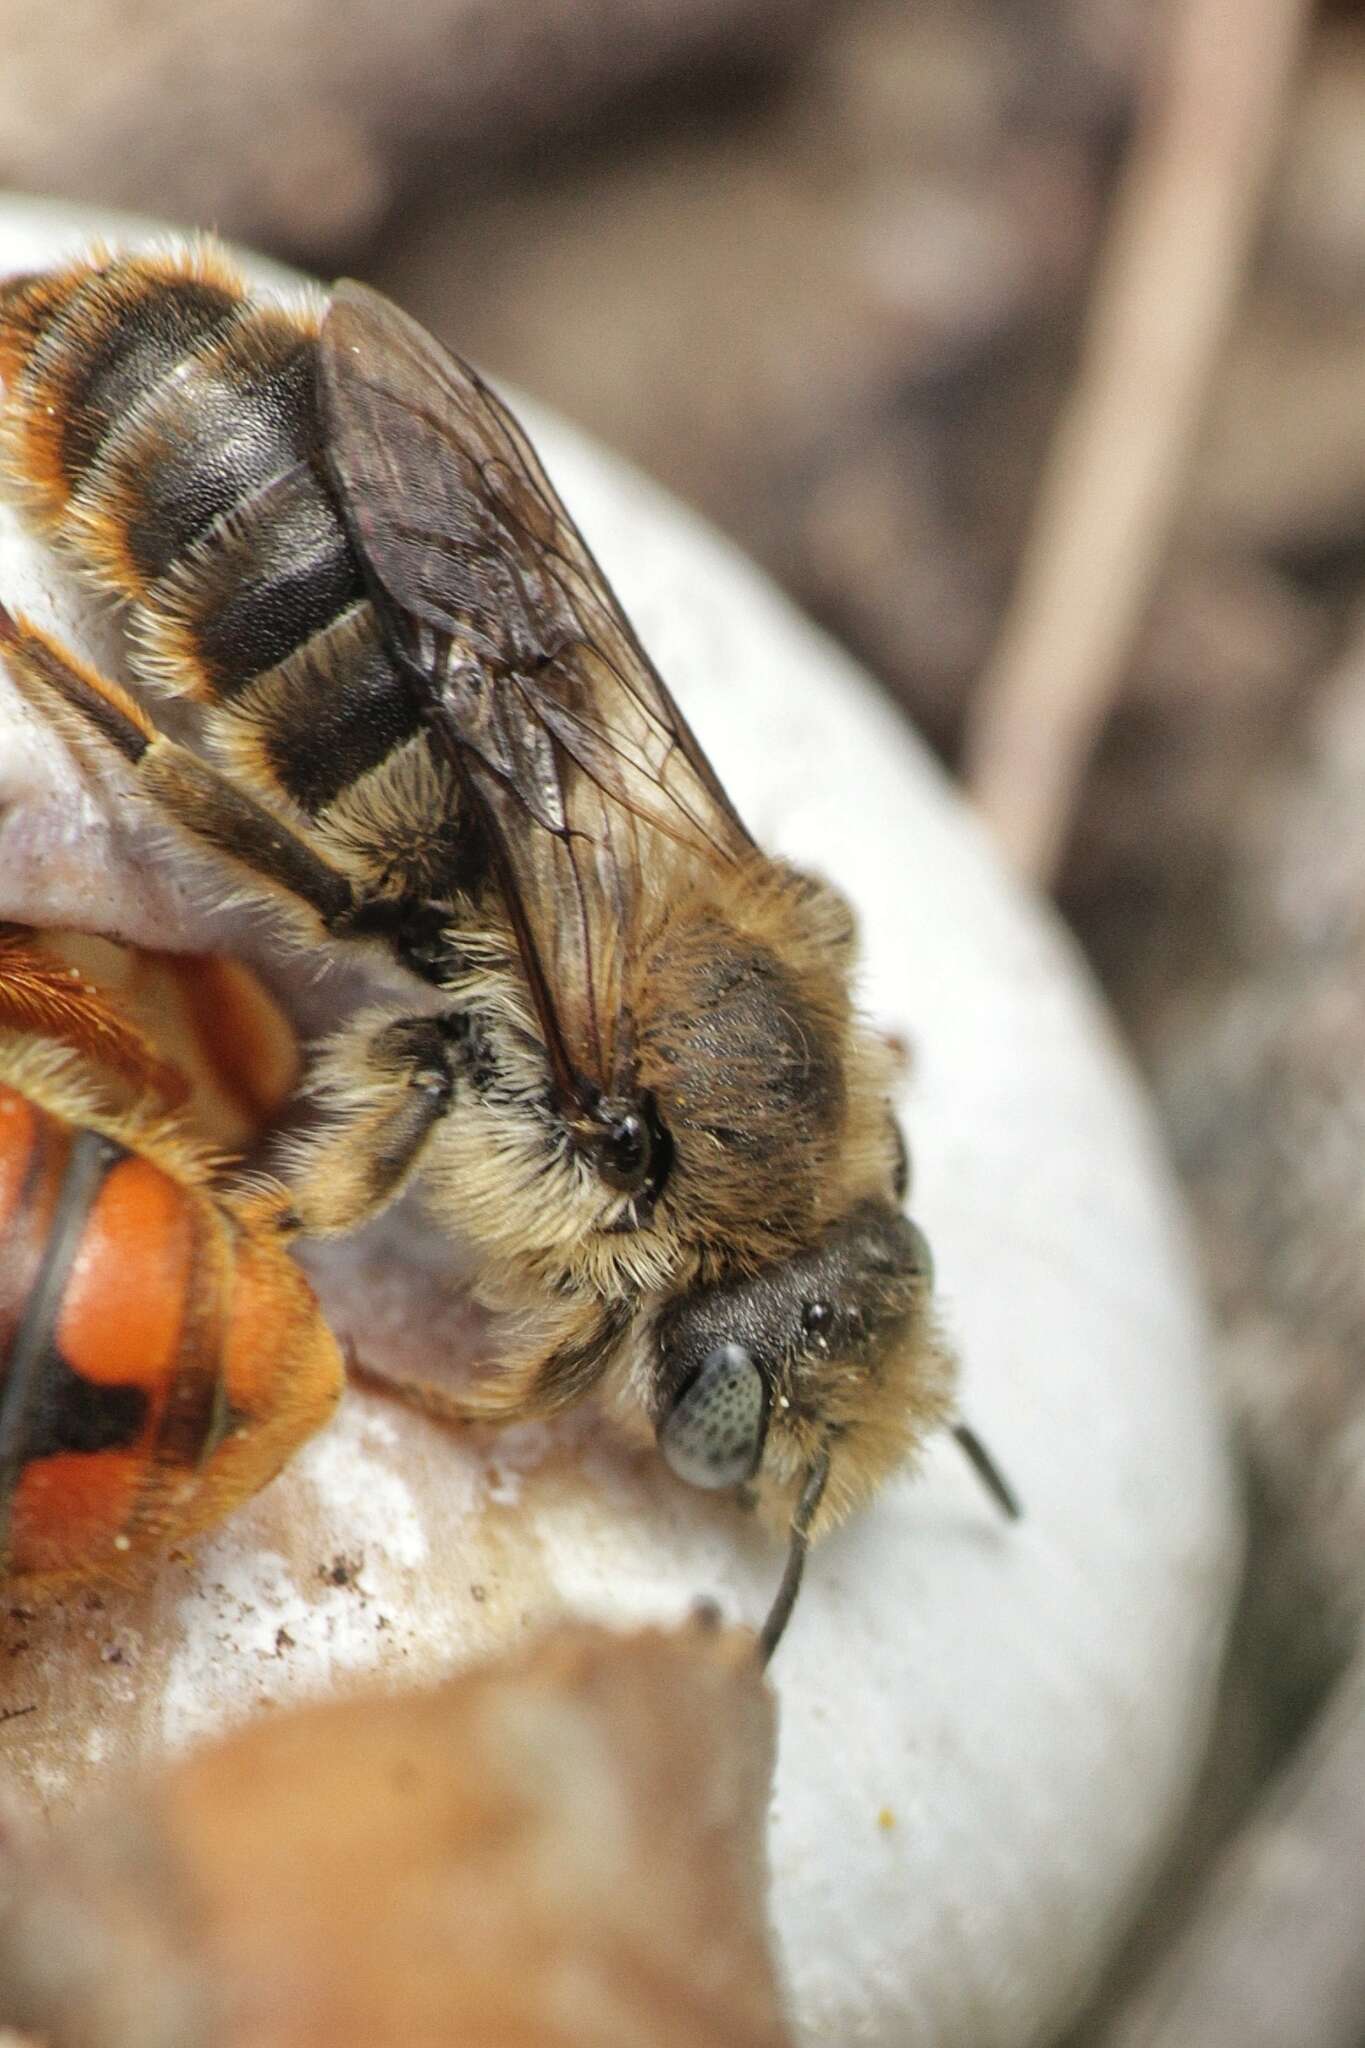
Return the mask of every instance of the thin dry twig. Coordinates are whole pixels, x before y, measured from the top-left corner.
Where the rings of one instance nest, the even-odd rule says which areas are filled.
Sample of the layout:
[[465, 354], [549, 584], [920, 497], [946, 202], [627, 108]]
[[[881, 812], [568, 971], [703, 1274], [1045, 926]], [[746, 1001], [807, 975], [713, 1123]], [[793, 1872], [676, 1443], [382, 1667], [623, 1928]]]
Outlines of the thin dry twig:
[[1055, 870], [1090, 750], [1119, 682], [1168, 537], [1209, 378], [1246, 263], [1295, 62], [1310, 12], [1309, 0], [1172, 0], [1096, 282], [1077, 379], [1055, 437], [1016, 588], [973, 709], [966, 754], [967, 784], [1002, 843], [1022, 870], [1046, 881]]

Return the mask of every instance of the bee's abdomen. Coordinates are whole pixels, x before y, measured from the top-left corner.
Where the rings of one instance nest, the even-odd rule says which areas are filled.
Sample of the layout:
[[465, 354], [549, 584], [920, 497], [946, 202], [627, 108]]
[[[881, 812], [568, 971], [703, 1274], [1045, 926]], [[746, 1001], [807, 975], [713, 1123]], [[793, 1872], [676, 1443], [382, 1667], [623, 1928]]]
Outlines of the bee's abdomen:
[[20, 282], [0, 300], [0, 373], [5, 377], [8, 464], [44, 519], [119, 596], [142, 601], [211, 526], [297, 463], [317, 455], [312, 352], [317, 320], [306, 313], [253, 305], [229, 271], [170, 257], [137, 256], [84, 264]]
[[240, 303], [234, 280], [189, 272], [164, 258], [148, 257], [105, 263], [80, 262], [65, 269], [13, 279], [0, 288], [0, 373], [6, 388], [6, 455], [8, 468], [43, 521], [59, 528], [101, 447], [146, 393], [231, 321]]
[[230, 271], [214, 258], [167, 255], [122, 257], [16, 282], [0, 292], [0, 373], [6, 384], [6, 455], [9, 470], [50, 530], [112, 591], [130, 603], [130, 660], [149, 681], [217, 708], [210, 722], [216, 738], [293, 802], [315, 816], [417, 733], [417, 715], [382, 642], [357, 563], [325, 480], [316, 403], [316, 312], [253, 303]]
[[[158, 581], [184, 559], [191, 547], [229, 515], [241, 516], [283, 474], [318, 455], [313, 403], [313, 344], [283, 313], [249, 309], [154, 387], [102, 444], [85, 477], [78, 510], [98, 547], [101, 525], [113, 526], [123, 559], [118, 565], [128, 594], [153, 598]], [[346, 545], [337, 528], [338, 551]]]
[[361, 594], [359, 574], [324, 487], [308, 461], [300, 459], [235, 504], [181, 560], [154, 590], [142, 631], [152, 638], [161, 660], [189, 665], [197, 672], [201, 694], [221, 701], [236, 697], [253, 678], [277, 667], [357, 601]]

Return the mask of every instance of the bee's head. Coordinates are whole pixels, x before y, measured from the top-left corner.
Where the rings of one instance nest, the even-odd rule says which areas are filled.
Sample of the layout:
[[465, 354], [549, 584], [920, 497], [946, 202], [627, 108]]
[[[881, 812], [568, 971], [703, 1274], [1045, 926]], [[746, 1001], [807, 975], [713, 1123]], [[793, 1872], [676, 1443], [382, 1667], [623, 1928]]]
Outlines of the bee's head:
[[658, 1324], [659, 1368], [654, 1390], [654, 1420], [661, 1453], [678, 1478], [711, 1491], [750, 1487], [790, 1522], [794, 1546], [786, 1584], [764, 1632], [765, 1649], [772, 1650], [790, 1607], [805, 1541], [855, 1507], [950, 1409], [954, 1365], [937, 1332], [931, 1310], [933, 1263], [922, 1231], [886, 1203], [867, 1200], [827, 1231], [812, 1248], [772, 1264], [750, 1277], [695, 1290], [667, 1310]]

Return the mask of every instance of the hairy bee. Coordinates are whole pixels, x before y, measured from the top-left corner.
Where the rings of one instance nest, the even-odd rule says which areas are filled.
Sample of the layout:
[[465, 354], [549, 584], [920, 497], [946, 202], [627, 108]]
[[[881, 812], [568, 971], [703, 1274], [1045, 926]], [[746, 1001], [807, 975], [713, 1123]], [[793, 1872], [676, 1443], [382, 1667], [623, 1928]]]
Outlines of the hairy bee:
[[[130, 695], [24, 622], [0, 613], [0, 642], [21, 685], [80, 744], [119, 762], [162, 815], [316, 935], [381, 945], [429, 994], [355, 1019], [321, 1056], [314, 1082], [330, 1120], [297, 1154], [288, 1179], [300, 1228], [340, 1233], [374, 1215], [416, 1176], [435, 1220], [472, 1250], [476, 1292], [492, 1318], [496, 1353], [466, 1398], [409, 1390], [443, 1412], [486, 1419], [546, 1416], [599, 1388], [651, 1428], [671, 1470], [695, 1487], [743, 1491], [790, 1528], [789, 1568], [763, 1637], [770, 1651], [794, 1600], [807, 1541], [852, 1509], [953, 1409], [954, 1362], [933, 1320], [928, 1247], [901, 1211], [906, 1154], [891, 1107], [887, 1051], [853, 1007], [854, 920], [834, 888], [759, 851], [511, 416], [480, 378], [381, 296], [350, 282], [305, 309], [254, 301], [217, 252], [93, 257], [0, 290], [6, 469], [43, 531], [126, 606], [128, 657], [136, 682], [197, 704], [204, 751], [182, 746]], [[1010, 1499], [973, 1437], [967, 1449], [1004, 1504]]]
[[[133, 1556], [201, 1530], [260, 1489], [331, 1412], [344, 1384], [340, 1354], [304, 1278], [289, 1254], [278, 1200], [229, 1193], [188, 1105], [192, 1087], [182, 1067], [167, 1062], [128, 1007], [15, 928], [0, 928], [0, 1573], [8, 1581], [57, 1583], [116, 1568]], [[183, 988], [192, 1009], [201, 969], [224, 1012], [221, 1022], [251, 1035], [255, 1014], [250, 990], [209, 962], [184, 961], [156, 993], [163, 1020]]]

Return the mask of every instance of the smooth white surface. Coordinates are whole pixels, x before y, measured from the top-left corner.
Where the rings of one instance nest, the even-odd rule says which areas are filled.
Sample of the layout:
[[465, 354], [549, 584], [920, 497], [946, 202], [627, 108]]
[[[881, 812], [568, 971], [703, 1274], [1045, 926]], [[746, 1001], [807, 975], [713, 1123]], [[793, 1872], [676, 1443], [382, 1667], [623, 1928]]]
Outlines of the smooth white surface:
[[[728, 548], [641, 481], [527, 407], [544, 460], [758, 837], [836, 876], [860, 910], [867, 940], [867, 1005], [914, 1049], [906, 1112], [915, 1160], [914, 1211], [935, 1245], [943, 1310], [965, 1358], [964, 1406], [1023, 1495], [1028, 1519], [1005, 1526], [948, 1444], [818, 1552], [776, 1667], [783, 1728], [772, 1837], [773, 1909], [802, 2040], [826, 2048], [1015, 2048], [1055, 2026], [1114, 1941], [1179, 1811], [1202, 1741], [1239, 1541], [1181, 1232], [1145, 1107], [1070, 951], [1051, 922], [1007, 883], [942, 778], [874, 687]], [[11, 1730], [11, 1754], [45, 1795], [67, 1799], [94, 1767], [197, 1737], [260, 1704], [316, 1693], [358, 1674], [429, 1676], [564, 1607], [619, 1620], [680, 1614], [700, 1593], [757, 1622], [780, 1572], [780, 1553], [732, 1511], [673, 1484], [655, 1459], [624, 1453], [589, 1416], [472, 1445], [374, 1396], [349, 1395], [337, 1424], [189, 1564], [171, 1564], [151, 1587], [27, 1621], [22, 1682], [42, 1705]], [[1, 893], [63, 882], [105, 822], [59, 757], [16, 720], [0, 677]], [[393, 1258], [401, 1218], [338, 1278], [331, 1305], [402, 1344], [434, 1341], [421, 1274]], [[108, 896], [84, 894], [89, 917], [164, 936], [187, 903], [175, 873], [117, 834], [99, 845]], [[64, 215], [0, 206], [0, 275], [85, 239]], [[54, 579], [8, 521], [0, 530], [0, 597], [46, 606]]]

